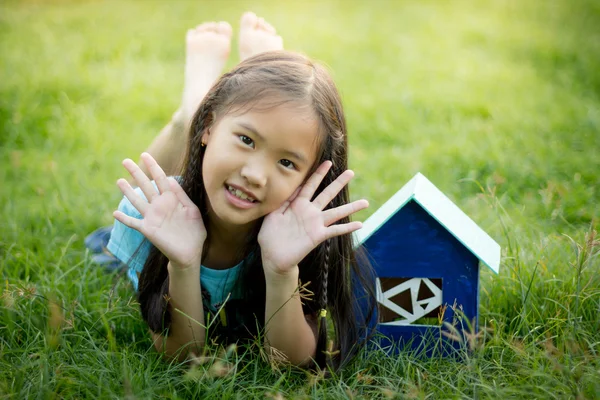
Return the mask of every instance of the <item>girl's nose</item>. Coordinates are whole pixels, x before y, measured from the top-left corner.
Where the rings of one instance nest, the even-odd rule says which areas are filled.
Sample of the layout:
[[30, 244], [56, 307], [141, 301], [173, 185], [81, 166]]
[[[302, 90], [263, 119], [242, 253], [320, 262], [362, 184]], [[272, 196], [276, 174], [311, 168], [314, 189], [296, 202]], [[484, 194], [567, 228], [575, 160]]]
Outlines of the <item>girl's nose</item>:
[[256, 162], [248, 162], [242, 167], [241, 174], [244, 179], [251, 185], [258, 187], [262, 187], [266, 185], [267, 177], [266, 170], [262, 162], [258, 160], [253, 160]]

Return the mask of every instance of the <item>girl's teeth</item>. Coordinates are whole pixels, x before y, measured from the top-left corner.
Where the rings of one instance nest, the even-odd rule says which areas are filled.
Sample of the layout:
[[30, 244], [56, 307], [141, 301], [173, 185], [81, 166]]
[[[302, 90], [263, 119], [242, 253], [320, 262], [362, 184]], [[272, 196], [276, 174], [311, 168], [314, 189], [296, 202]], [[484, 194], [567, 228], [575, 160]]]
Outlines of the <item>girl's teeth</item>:
[[243, 192], [230, 186], [228, 186], [228, 190], [237, 197], [243, 200], [248, 200], [246, 201], [254, 202], [254, 200], [252, 200]]

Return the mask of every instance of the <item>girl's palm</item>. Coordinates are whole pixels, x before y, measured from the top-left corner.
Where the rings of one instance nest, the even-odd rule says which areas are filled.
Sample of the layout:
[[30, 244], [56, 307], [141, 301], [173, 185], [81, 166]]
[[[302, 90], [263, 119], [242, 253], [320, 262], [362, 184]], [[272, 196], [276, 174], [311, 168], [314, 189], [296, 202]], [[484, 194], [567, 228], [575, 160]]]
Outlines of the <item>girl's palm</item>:
[[343, 173], [320, 194], [314, 201], [310, 200], [327, 172], [331, 166], [331, 162], [325, 162], [317, 170], [304, 186], [300, 188], [277, 210], [265, 217], [258, 238], [261, 248], [264, 265], [274, 268], [273, 272], [285, 273], [297, 265], [311, 251], [324, 241], [330, 238], [355, 231], [363, 225], [359, 222], [351, 222], [346, 224], [332, 225], [337, 221], [367, 207], [369, 203], [365, 200], [360, 200], [332, 209], [322, 211], [353, 177], [353, 172], [348, 170]]
[[163, 253], [174, 265], [183, 267], [187, 266], [200, 265], [201, 250], [206, 238], [206, 232], [200, 212], [175, 179], [167, 177], [153, 158], [149, 154], [145, 153], [141, 157], [155, 181], [158, 192], [148, 178], [132, 160], [126, 160], [122, 163], [130, 173], [144, 194], [147, 200], [138, 195], [124, 179], [120, 179], [117, 183], [122, 192], [142, 215], [143, 219], [137, 219], [126, 215], [119, 211], [115, 211], [114, 217], [124, 224], [139, 231]]

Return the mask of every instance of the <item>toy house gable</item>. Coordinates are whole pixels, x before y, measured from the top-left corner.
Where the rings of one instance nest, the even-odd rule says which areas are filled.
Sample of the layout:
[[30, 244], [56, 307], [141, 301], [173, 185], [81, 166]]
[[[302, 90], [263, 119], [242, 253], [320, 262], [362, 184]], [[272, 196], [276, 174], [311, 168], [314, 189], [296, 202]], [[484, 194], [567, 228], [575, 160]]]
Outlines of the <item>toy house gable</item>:
[[499, 273], [500, 253], [500, 246], [484, 231], [480, 228], [459, 208], [421, 173], [417, 173], [414, 177], [397, 192], [369, 218], [363, 223], [363, 227], [355, 233], [355, 241], [359, 244], [363, 244], [398, 211], [412, 199], [417, 203], [481, 261], [496, 273]]

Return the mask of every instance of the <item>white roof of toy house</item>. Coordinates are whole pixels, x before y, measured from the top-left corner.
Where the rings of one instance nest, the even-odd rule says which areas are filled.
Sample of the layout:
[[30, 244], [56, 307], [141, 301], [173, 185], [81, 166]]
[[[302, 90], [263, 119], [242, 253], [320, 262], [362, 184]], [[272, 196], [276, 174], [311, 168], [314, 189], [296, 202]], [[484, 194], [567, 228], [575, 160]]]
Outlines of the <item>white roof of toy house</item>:
[[414, 177], [397, 192], [381, 207], [363, 223], [363, 227], [354, 234], [358, 243], [362, 244], [408, 202], [412, 199], [416, 202], [482, 262], [495, 272], [499, 273], [500, 253], [500, 246], [421, 173], [417, 173]]

